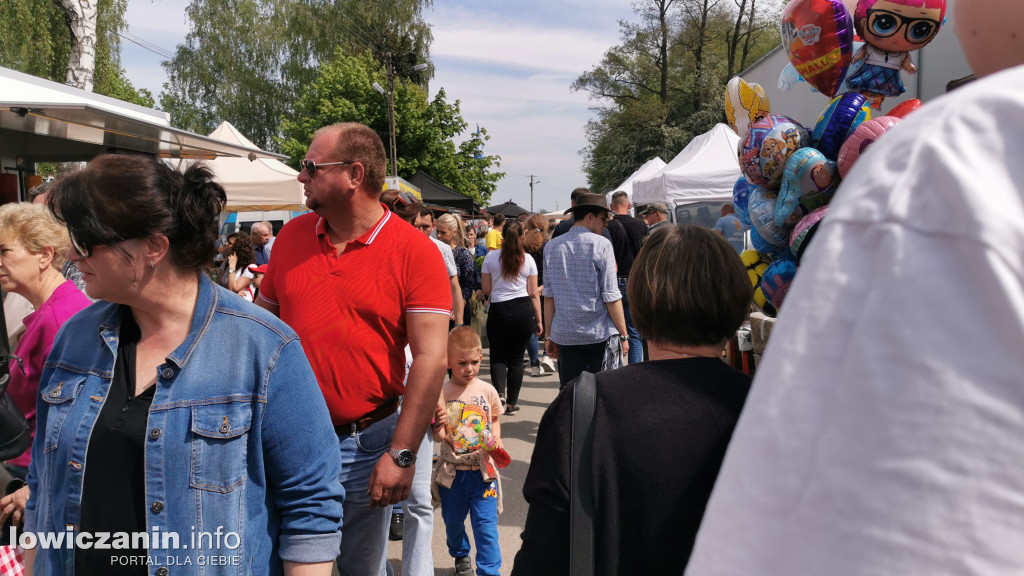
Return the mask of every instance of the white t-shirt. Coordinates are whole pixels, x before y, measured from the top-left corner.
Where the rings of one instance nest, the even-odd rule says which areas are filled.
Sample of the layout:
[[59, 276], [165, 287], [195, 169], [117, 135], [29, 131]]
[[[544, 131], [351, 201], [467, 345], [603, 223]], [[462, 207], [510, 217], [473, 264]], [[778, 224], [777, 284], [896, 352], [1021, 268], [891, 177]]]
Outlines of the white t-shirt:
[[835, 196], [830, 211], [806, 253], [772, 334], [707, 508], [686, 575], [691, 576], [757, 575], [1024, 574], [1024, 259], [1024, 181], [1017, 172], [1024, 149], [1024, 66], [979, 80], [925, 106], [879, 140], [861, 156]]
[[482, 266], [482, 274], [490, 274], [492, 287], [490, 299], [493, 304], [522, 297], [529, 296], [527, 288], [527, 280], [529, 276], [537, 276], [538, 272], [534, 259], [528, 254], [524, 254], [524, 261], [517, 275], [511, 282], [502, 276], [500, 259], [501, 249], [489, 252], [486, 256]]
[[454, 258], [453, 252], [450, 246], [442, 242], [431, 236], [427, 236], [435, 243], [442, 255], [449, 278], [456, 276], [458, 272]]
[[[250, 283], [247, 290], [247, 295], [242, 295], [243, 298], [251, 302], [253, 301], [252, 288], [252, 283], [251, 281], [254, 277], [253, 272], [247, 268], [238, 268], [234, 273], [234, 277], [236, 282], [241, 278], [250, 278]], [[228, 275], [227, 262], [222, 266], [222, 270], [219, 279], [219, 283], [227, 289], [227, 285]]]

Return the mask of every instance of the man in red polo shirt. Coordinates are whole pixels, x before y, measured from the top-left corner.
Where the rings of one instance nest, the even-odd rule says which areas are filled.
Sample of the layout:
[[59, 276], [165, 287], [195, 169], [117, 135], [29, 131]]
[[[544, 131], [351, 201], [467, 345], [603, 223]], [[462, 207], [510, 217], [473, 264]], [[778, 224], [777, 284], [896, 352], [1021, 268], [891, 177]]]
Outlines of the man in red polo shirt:
[[[279, 316], [298, 333], [327, 402], [338, 435], [343, 464], [341, 480], [345, 489], [343, 537], [338, 563], [341, 575], [384, 575], [391, 505], [408, 497], [417, 453], [435, 410], [446, 366], [446, 335], [452, 303], [446, 271], [438, 249], [418, 230], [393, 215], [378, 201], [385, 179], [385, 151], [378, 134], [362, 124], [346, 123], [322, 128], [315, 133], [298, 178], [304, 185], [307, 206], [314, 211], [289, 222], [276, 237], [274, 258], [261, 284], [258, 304]], [[413, 358], [405, 387], [405, 344], [409, 344]], [[396, 414], [399, 397], [404, 395], [401, 415]]]

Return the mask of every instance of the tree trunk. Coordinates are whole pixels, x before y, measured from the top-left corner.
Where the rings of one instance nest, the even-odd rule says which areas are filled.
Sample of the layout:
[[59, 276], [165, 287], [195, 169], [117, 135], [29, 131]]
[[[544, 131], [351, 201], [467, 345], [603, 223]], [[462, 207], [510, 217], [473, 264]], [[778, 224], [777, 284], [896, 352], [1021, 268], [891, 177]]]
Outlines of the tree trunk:
[[94, 81], [98, 8], [98, 0], [53, 0], [64, 12], [70, 33], [71, 43], [71, 48], [66, 77], [66, 84], [91, 92], [94, 86]]
[[738, 10], [734, 26], [727, 38], [727, 56], [728, 72], [727, 77], [732, 78], [737, 71], [735, 66], [738, 49], [741, 36], [742, 23], [746, 14], [746, 8], [747, 0], [735, 0]]
[[670, 6], [673, 0], [662, 0], [659, 6], [660, 42], [659, 48], [660, 52], [659, 56], [660, 60], [660, 76], [659, 97], [662, 104], [666, 104], [668, 99], [668, 86], [669, 66], [668, 55], [669, 35], [668, 12]]

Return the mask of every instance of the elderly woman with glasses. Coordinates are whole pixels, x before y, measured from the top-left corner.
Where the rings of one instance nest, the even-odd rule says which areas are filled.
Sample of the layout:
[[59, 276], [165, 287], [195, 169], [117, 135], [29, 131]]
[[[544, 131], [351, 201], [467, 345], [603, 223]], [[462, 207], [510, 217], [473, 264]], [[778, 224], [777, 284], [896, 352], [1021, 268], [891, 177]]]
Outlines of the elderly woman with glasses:
[[57, 339], [41, 378], [25, 531], [36, 532], [121, 533], [162, 535], [149, 541], [131, 541], [133, 549], [61, 548], [28, 551], [38, 574], [149, 574], [168, 575], [168, 568], [145, 566], [152, 562], [175, 566], [205, 566], [205, 574], [329, 574], [340, 543], [341, 506], [340, 462], [326, 405], [296, 334], [276, 318], [216, 285], [204, 271], [215, 250], [217, 217], [227, 198], [207, 168], [195, 164], [180, 174], [155, 158], [112, 154], [94, 159], [84, 170], [56, 182], [47, 205], [67, 225], [74, 248], [68, 255], [81, 268], [89, 296], [104, 300], [69, 321]]
[[[71, 280], [66, 280], [61, 272], [69, 244], [67, 230], [39, 205], [17, 203], [0, 206], [0, 286], [6, 292], [18, 294], [30, 302], [34, 310], [23, 319], [25, 330], [16, 347], [9, 367], [10, 378], [7, 390], [11, 398], [26, 417], [31, 427], [35, 423], [40, 377], [56, 336], [62, 325], [77, 312], [88, 306], [90, 302]], [[0, 524], [11, 515], [15, 523], [20, 522], [29, 493], [26, 486], [0, 500]], [[17, 480], [24, 481], [31, 459], [31, 450], [7, 462], [5, 466]]]

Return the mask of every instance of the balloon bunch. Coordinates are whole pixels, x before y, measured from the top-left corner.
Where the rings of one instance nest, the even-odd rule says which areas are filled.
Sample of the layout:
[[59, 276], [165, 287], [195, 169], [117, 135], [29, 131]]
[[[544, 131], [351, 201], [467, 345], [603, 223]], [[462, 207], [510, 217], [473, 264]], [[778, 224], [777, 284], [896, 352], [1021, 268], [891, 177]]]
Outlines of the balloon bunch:
[[[755, 290], [754, 303], [772, 317], [781, 306], [796, 273], [800, 259], [825, 215], [842, 179], [868, 146], [900, 122], [901, 117], [915, 110], [921, 103], [916, 100], [905, 103], [886, 116], [872, 119], [867, 97], [857, 92], [847, 92], [834, 97], [820, 114], [812, 131], [787, 116], [769, 114], [750, 125], [739, 146], [738, 159], [743, 176], [734, 184], [733, 203], [737, 217], [752, 228], [750, 234], [753, 247], [741, 255]], [[747, 116], [737, 113], [735, 123]]]
[[[782, 42], [792, 66], [802, 79], [822, 93], [832, 98], [838, 93], [845, 78], [847, 88], [865, 96], [871, 108], [880, 110], [885, 97], [902, 95], [905, 91], [900, 72], [916, 73], [916, 68], [908, 52], [921, 49], [935, 38], [944, 20], [947, 0], [792, 0], [785, 8], [781, 21]], [[780, 78], [780, 87], [792, 85], [795, 81], [787, 69]], [[864, 44], [854, 53], [854, 30]], [[858, 64], [847, 77], [847, 72], [853, 64]]]

